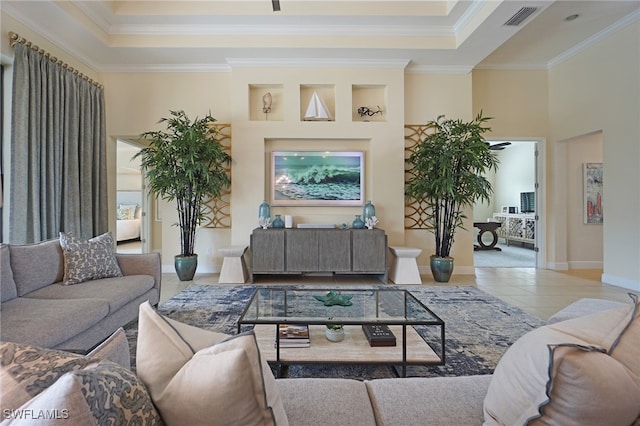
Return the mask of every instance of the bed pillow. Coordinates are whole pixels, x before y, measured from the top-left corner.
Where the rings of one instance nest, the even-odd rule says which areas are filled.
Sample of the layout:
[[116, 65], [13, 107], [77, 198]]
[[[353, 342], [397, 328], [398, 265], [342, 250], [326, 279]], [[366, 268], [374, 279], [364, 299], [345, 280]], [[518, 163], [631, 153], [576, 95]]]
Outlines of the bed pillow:
[[632, 296], [633, 304], [545, 326], [528, 333], [513, 344], [504, 355], [495, 369], [484, 403], [485, 425], [511, 424], [580, 426], [605, 424], [612, 425], [631, 425], [640, 415], [640, 325], [637, 296]]
[[209, 425], [214, 418], [219, 425], [289, 425], [275, 379], [266, 361], [261, 357], [253, 331], [233, 336], [227, 336], [202, 330], [169, 320], [155, 312], [148, 302], [140, 306], [137, 354], [137, 374], [149, 390], [151, 397], [167, 425]]
[[117, 206], [117, 220], [132, 220], [137, 218], [136, 215], [138, 208], [138, 204], [132, 205], [128, 205], [122, 204]]
[[[37, 396], [21, 406], [17, 413], [47, 413], [43, 418], [38, 417], [37, 424], [47, 426], [72, 424], [77, 425], [156, 425], [163, 424], [153, 404], [146, 388], [133, 373], [119, 365], [108, 361], [101, 361], [82, 369], [69, 372], [60, 377], [57, 381]], [[13, 420], [9, 414], [8, 425], [15, 423], [24, 424], [18, 416]]]
[[76, 284], [95, 279], [122, 276], [122, 273], [116, 259], [114, 249], [114, 241], [110, 232], [101, 235], [88, 240], [83, 240], [75, 237], [70, 233], [64, 233], [60, 232], [60, 244], [63, 250], [64, 264], [64, 270], [63, 285], [69, 285]]

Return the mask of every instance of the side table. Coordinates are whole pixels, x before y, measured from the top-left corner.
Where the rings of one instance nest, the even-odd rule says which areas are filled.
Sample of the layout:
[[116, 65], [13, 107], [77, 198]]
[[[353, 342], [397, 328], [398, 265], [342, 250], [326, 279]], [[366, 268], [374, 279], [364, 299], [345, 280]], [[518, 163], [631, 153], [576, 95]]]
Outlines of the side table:
[[223, 262], [219, 278], [219, 283], [225, 283], [236, 284], [245, 283], [248, 277], [248, 273], [244, 259], [244, 254], [248, 247], [243, 245], [231, 246], [223, 247], [219, 249], [220, 253], [224, 256]]

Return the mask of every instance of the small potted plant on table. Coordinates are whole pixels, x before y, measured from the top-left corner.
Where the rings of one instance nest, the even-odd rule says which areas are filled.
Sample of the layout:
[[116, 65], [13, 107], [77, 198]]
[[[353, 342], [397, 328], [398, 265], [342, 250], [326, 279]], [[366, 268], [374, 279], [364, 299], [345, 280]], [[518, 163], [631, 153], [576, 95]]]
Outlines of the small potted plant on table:
[[327, 324], [325, 330], [325, 334], [327, 339], [333, 342], [339, 342], [343, 340], [345, 336], [343, 325], [339, 324]]

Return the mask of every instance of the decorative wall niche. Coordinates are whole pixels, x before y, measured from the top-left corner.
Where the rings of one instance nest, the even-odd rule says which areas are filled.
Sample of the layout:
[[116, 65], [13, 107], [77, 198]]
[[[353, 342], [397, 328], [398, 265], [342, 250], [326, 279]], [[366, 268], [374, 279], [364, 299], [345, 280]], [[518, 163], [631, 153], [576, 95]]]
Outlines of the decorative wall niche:
[[252, 121], [283, 121], [284, 117], [284, 104], [283, 85], [267, 84], [249, 84], [249, 119]]
[[[318, 85], [300, 85], [300, 121], [335, 121], [335, 85], [331, 84], [320, 84]], [[314, 92], [316, 93], [326, 107], [330, 116], [330, 119], [305, 119], [305, 115], [307, 111]]]
[[387, 121], [386, 100], [386, 85], [352, 85], [352, 121]]

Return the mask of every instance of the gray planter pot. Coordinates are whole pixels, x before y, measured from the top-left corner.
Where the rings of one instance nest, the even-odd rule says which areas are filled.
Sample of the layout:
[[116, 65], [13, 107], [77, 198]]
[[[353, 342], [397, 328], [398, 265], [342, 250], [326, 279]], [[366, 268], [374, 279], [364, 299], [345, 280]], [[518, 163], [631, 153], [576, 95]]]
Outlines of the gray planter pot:
[[198, 255], [194, 254], [195, 255], [189, 256], [176, 255], [174, 259], [174, 263], [177, 274], [180, 281], [189, 281], [193, 280], [197, 267], [197, 263]]
[[454, 259], [451, 257], [447, 257], [445, 258], [432, 255], [430, 258], [430, 265], [433, 276], [436, 282], [449, 282], [451, 276], [453, 271], [454, 265]]

